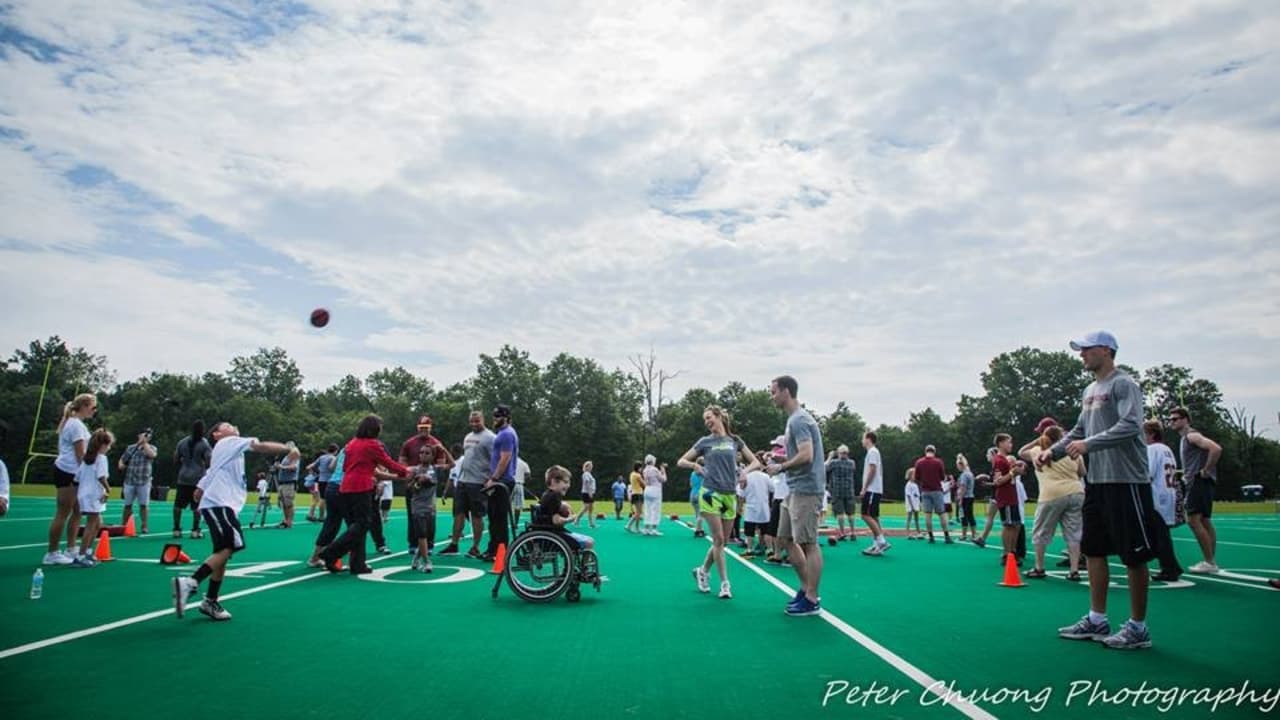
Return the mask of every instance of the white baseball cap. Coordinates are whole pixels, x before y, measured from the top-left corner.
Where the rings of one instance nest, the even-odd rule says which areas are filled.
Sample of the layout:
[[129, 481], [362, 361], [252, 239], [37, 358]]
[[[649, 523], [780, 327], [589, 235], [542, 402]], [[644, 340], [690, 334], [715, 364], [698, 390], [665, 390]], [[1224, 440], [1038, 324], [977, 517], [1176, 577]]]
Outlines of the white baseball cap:
[[1118, 345], [1115, 336], [1109, 332], [1102, 330], [1086, 333], [1084, 337], [1070, 342], [1070, 346], [1073, 351], [1079, 351], [1085, 348], [1102, 346], [1110, 348], [1114, 351], [1118, 350]]

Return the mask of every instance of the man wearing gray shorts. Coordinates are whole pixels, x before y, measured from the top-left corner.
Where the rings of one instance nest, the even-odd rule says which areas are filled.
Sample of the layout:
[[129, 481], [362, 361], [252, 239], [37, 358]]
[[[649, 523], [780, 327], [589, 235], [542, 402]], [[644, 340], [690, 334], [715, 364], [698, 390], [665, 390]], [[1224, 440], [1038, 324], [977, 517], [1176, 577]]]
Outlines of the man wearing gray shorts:
[[823, 560], [817, 534], [819, 518], [826, 484], [823, 447], [820, 428], [811, 414], [800, 405], [797, 399], [798, 385], [794, 378], [784, 375], [772, 380], [770, 391], [774, 404], [788, 414], [785, 436], [786, 460], [771, 463], [765, 468], [769, 475], [786, 472], [789, 494], [782, 507], [779, 520], [778, 541], [789, 548], [789, 557], [801, 583], [801, 588], [785, 609], [786, 614], [793, 616], [818, 615], [821, 611], [818, 589], [823, 567]]
[[922, 509], [926, 519], [926, 527], [929, 543], [934, 543], [933, 526], [933, 515], [939, 516], [945, 544], [953, 544], [949, 534], [948, 517], [943, 489], [943, 483], [946, 477], [945, 465], [936, 455], [936, 449], [932, 444], [925, 446], [925, 455], [914, 463], [915, 477], [921, 491]]
[[127, 524], [131, 516], [134, 502], [138, 504], [141, 517], [140, 534], [149, 533], [148, 525], [149, 503], [153, 472], [153, 463], [158, 451], [150, 443], [152, 432], [149, 428], [138, 435], [137, 442], [126, 449], [118, 463], [118, 468], [125, 473], [122, 488], [124, 507], [122, 524]]

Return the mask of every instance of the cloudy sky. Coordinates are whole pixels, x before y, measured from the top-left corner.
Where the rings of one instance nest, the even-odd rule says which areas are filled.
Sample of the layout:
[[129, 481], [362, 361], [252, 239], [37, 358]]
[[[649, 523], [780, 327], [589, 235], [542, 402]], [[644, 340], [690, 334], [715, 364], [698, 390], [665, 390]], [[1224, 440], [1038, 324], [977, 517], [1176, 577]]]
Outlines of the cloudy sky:
[[[285, 346], [313, 387], [399, 363], [444, 385], [474, 374], [477, 355], [513, 343], [543, 364], [561, 350], [626, 369], [628, 356], [653, 347], [663, 367], [683, 371], [674, 387], [762, 386], [782, 371], [799, 377], [803, 401], [826, 413], [842, 398], [871, 421], [897, 423], [927, 405], [949, 417], [993, 355], [1025, 345], [1057, 350], [1076, 333], [1104, 326], [1119, 335], [1122, 360], [1139, 368], [1166, 362], [1189, 366], [1273, 428], [1280, 408], [1280, 9], [1268, 2], [665, 2], [192, 2], [141, 0], [20, 0], [0, 6], [0, 351], [55, 334], [108, 358], [122, 380], [154, 371], [215, 372], [260, 346]], [[332, 310], [332, 325], [317, 332], [305, 320], [314, 306]]]

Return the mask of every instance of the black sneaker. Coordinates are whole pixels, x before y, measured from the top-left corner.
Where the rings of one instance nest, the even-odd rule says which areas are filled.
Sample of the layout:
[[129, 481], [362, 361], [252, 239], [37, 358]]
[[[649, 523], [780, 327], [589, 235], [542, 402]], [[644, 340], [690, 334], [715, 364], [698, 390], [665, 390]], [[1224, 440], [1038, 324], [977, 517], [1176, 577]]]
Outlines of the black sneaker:
[[473, 546], [466, 554], [466, 557], [474, 559], [481, 559], [482, 555], [478, 548]]
[[455, 556], [459, 554], [459, 549], [456, 543], [450, 543], [446, 548], [439, 553], [442, 556]]

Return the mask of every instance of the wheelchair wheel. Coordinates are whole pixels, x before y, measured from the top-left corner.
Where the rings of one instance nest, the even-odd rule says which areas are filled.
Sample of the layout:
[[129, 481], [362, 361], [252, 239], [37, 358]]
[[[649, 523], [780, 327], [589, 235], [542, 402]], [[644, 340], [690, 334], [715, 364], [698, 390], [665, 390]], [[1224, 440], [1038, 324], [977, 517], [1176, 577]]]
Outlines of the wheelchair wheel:
[[589, 549], [581, 550], [578, 556], [578, 577], [580, 582], [592, 585], [596, 591], [600, 591], [601, 583], [599, 569], [599, 562], [598, 557], [594, 551]]
[[529, 602], [548, 602], [559, 596], [572, 581], [574, 572], [573, 553], [566, 540], [551, 532], [532, 531], [517, 537], [508, 554], [506, 571], [508, 584], [516, 595]]

